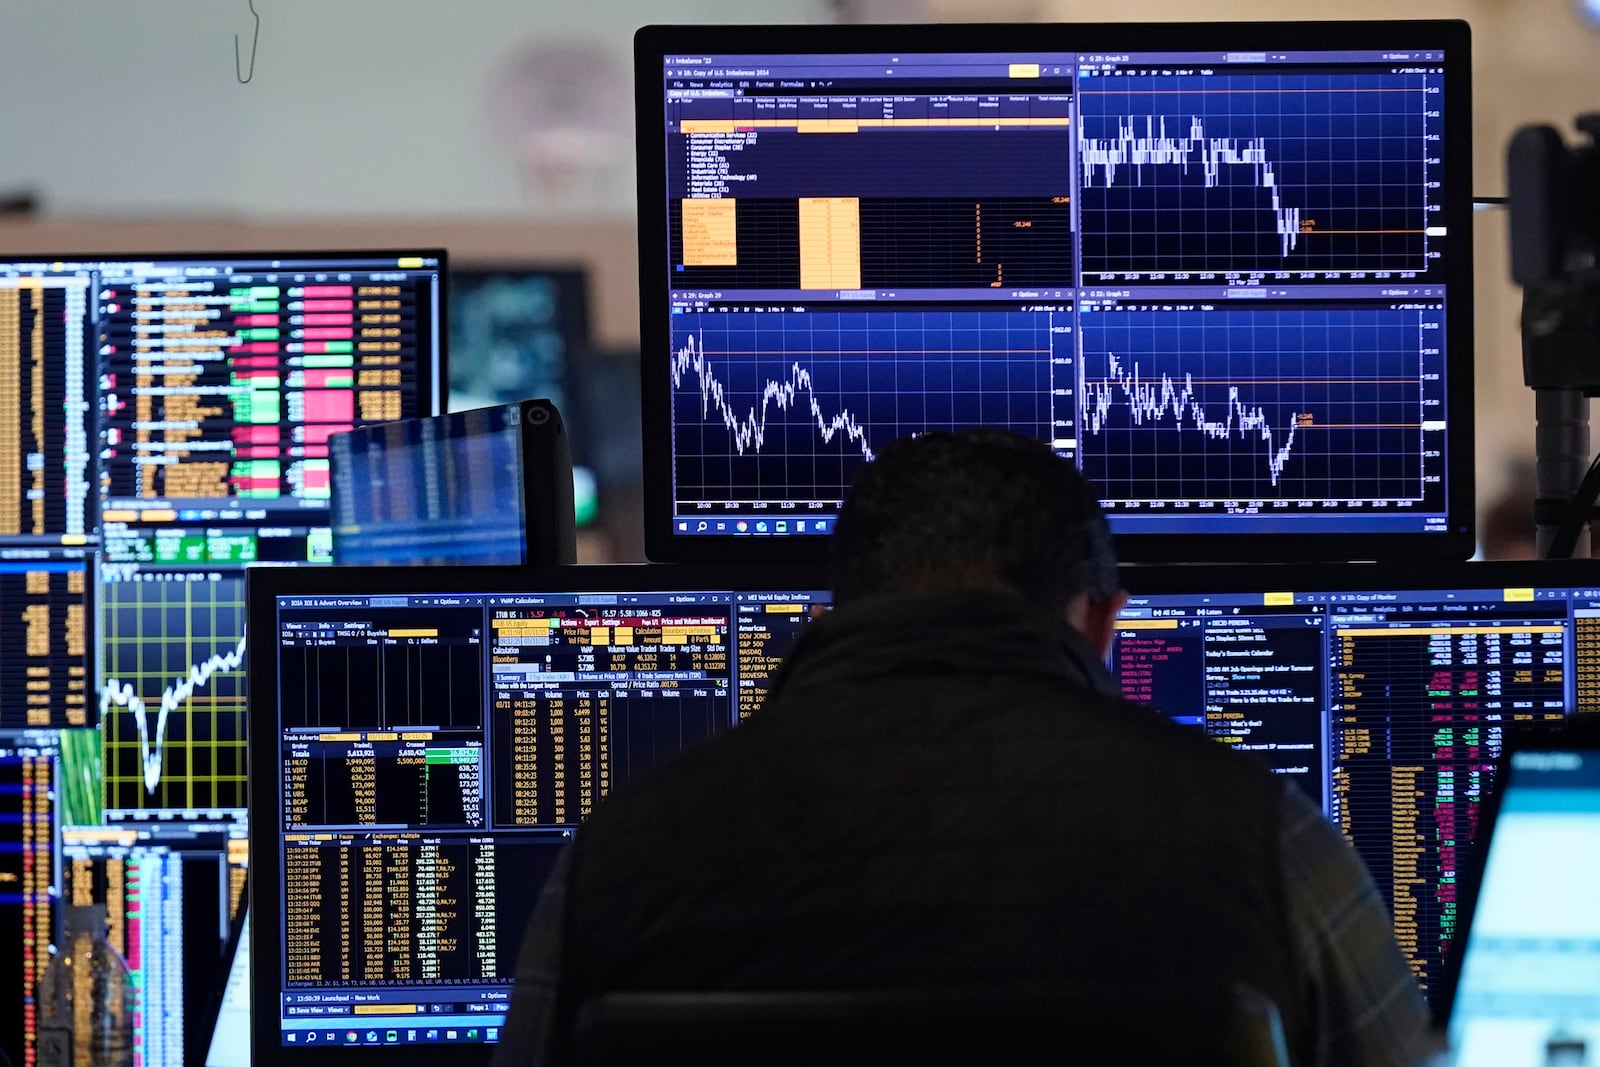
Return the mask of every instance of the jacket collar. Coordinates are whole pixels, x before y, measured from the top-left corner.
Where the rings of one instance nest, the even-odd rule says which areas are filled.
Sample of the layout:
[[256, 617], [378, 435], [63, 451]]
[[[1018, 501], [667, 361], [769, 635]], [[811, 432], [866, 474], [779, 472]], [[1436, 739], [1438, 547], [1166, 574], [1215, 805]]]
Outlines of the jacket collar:
[[790, 688], [907, 674], [976, 673], [1032, 674], [1057, 677], [1065, 684], [1121, 699], [1121, 689], [1087, 639], [1064, 620], [1011, 593], [960, 590], [947, 592], [892, 594], [861, 601], [835, 610], [805, 627], [774, 677], [769, 700]]

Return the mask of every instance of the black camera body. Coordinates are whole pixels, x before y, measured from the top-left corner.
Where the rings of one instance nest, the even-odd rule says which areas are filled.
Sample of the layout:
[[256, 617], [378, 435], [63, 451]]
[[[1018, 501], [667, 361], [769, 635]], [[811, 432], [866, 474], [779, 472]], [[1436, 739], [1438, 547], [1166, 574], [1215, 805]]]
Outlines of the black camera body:
[[1600, 112], [1577, 116], [1574, 124], [1586, 139], [1570, 147], [1553, 126], [1536, 125], [1520, 128], [1509, 142], [1506, 161], [1511, 273], [1524, 295], [1521, 324], [1524, 383], [1535, 391], [1536, 417], [1535, 459], [1537, 491], [1534, 516], [1539, 556], [1570, 556], [1579, 546], [1585, 527], [1596, 518], [1594, 503], [1600, 492], [1600, 460], [1589, 466], [1588, 399], [1600, 395], [1600, 195]]

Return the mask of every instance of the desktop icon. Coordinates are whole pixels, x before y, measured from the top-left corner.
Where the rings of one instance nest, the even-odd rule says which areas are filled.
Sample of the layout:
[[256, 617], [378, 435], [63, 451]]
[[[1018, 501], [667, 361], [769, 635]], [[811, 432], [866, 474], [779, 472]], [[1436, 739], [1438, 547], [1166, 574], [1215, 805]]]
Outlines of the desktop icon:
[[766, 521], [757, 521], [755, 525], [755, 529], [757, 533], [763, 533], [767, 532], [767, 527], [768, 525]]
[[378, 1040], [378, 1033], [374, 1030], [369, 1030], [366, 1035], [366, 1041], [369, 1043], [376, 1043]]
[[696, 533], [707, 532], [709, 523], [705, 520], [700, 520], [697, 525]]
[[295, 1043], [297, 1039], [297, 1035], [291, 1031], [285, 1035], [287, 1043]]
[[316, 1043], [318, 1039], [318, 1035], [316, 1031], [309, 1031], [307, 1034], [305, 1039], [307, 1044]]
[[788, 533], [788, 524], [786, 520], [781, 520], [776, 522], [775, 527], [775, 532], [780, 533]]
[[744, 520], [740, 520], [735, 523], [735, 528], [738, 533], [747, 533], [750, 525]]
[[399, 1039], [398, 1031], [394, 1030], [388, 1030], [385, 1036], [385, 1040], [390, 1043], [397, 1042]]
[[347, 1043], [356, 1043], [359, 1039], [359, 1035], [354, 1031], [347, 1031], [346, 1036]]
[[471, 1028], [466, 1031], [466, 1039], [470, 1041], [476, 1041], [478, 1038], [479, 1032], [477, 1028]]

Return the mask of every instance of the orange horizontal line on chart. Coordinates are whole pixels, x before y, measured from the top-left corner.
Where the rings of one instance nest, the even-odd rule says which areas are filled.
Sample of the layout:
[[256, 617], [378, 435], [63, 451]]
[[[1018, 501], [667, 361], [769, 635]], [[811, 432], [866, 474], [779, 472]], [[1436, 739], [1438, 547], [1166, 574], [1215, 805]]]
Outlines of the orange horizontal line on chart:
[[692, 119], [680, 121], [678, 131], [683, 134], [728, 134], [743, 130], [787, 128], [803, 133], [852, 133], [864, 128], [983, 127], [1067, 127], [1071, 123], [1067, 117], [959, 116], [948, 117], [785, 119]]
[[1419, 93], [1424, 92], [1425, 88], [1369, 88], [1349, 87], [1342, 88], [1268, 89], [1144, 89], [1080, 90], [1078, 95], [1108, 95], [1172, 93], [1180, 93], [1186, 95], [1238, 94], [1331, 93], [1358, 92], [1386, 92]]
[[[829, 350], [825, 351], [799, 352], [786, 354], [785, 359], [790, 355], [806, 355], [811, 357], [836, 355], [843, 356], [901, 355], [916, 354], [915, 350], [888, 352], [881, 350]], [[986, 349], [966, 350], [949, 349], [926, 352], [920, 354], [951, 355], [964, 355], [968, 354], [995, 355], [1002, 354], [1039, 355], [1050, 354], [1051, 350], [990, 350]], [[701, 353], [705, 356], [726, 355], [756, 356], [774, 354], [766, 350], [725, 350], [719, 351], [708, 349]]]
[[[1190, 376], [1188, 380], [1198, 384], [1233, 385], [1305, 385], [1310, 384], [1321, 385], [1344, 384], [1402, 384], [1421, 385], [1416, 379], [1343, 379], [1321, 378], [1298, 379], [1286, 378], [1260, 379], [1206, 378]], [[1101, 378], [1094, 381], [1104, 382], [1110, 380]]]

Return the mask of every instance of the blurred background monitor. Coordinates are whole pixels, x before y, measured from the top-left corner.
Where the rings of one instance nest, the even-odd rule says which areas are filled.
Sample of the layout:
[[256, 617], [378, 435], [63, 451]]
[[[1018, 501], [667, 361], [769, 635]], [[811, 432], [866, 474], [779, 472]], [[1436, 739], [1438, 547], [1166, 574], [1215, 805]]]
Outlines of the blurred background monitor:
[[461, 565], [470, 564], [573, 563], [575, 559], [573, 484], [571, 455], [561, 413], [550, 401], [541, 398], [365, 427], [335, 436], [330, 442], [332, 466], [333, 560], [335, 564]]
[[[447, 410], [454, 412], [537, 397], [553, 402], [570, 428], [588, 421], [575, 415], [581, 400], [580, 380], [592, 347], [588, 307], [588, 276], [582, 267], [571, 265], [526, 263], [476, 266], [449, 271], [451, 369]], [[598, 443], [592, 433], [581, 440], [573, 438], [575, 522], [583, 528], [599, 521], [600, 491], [589, 454]]]

